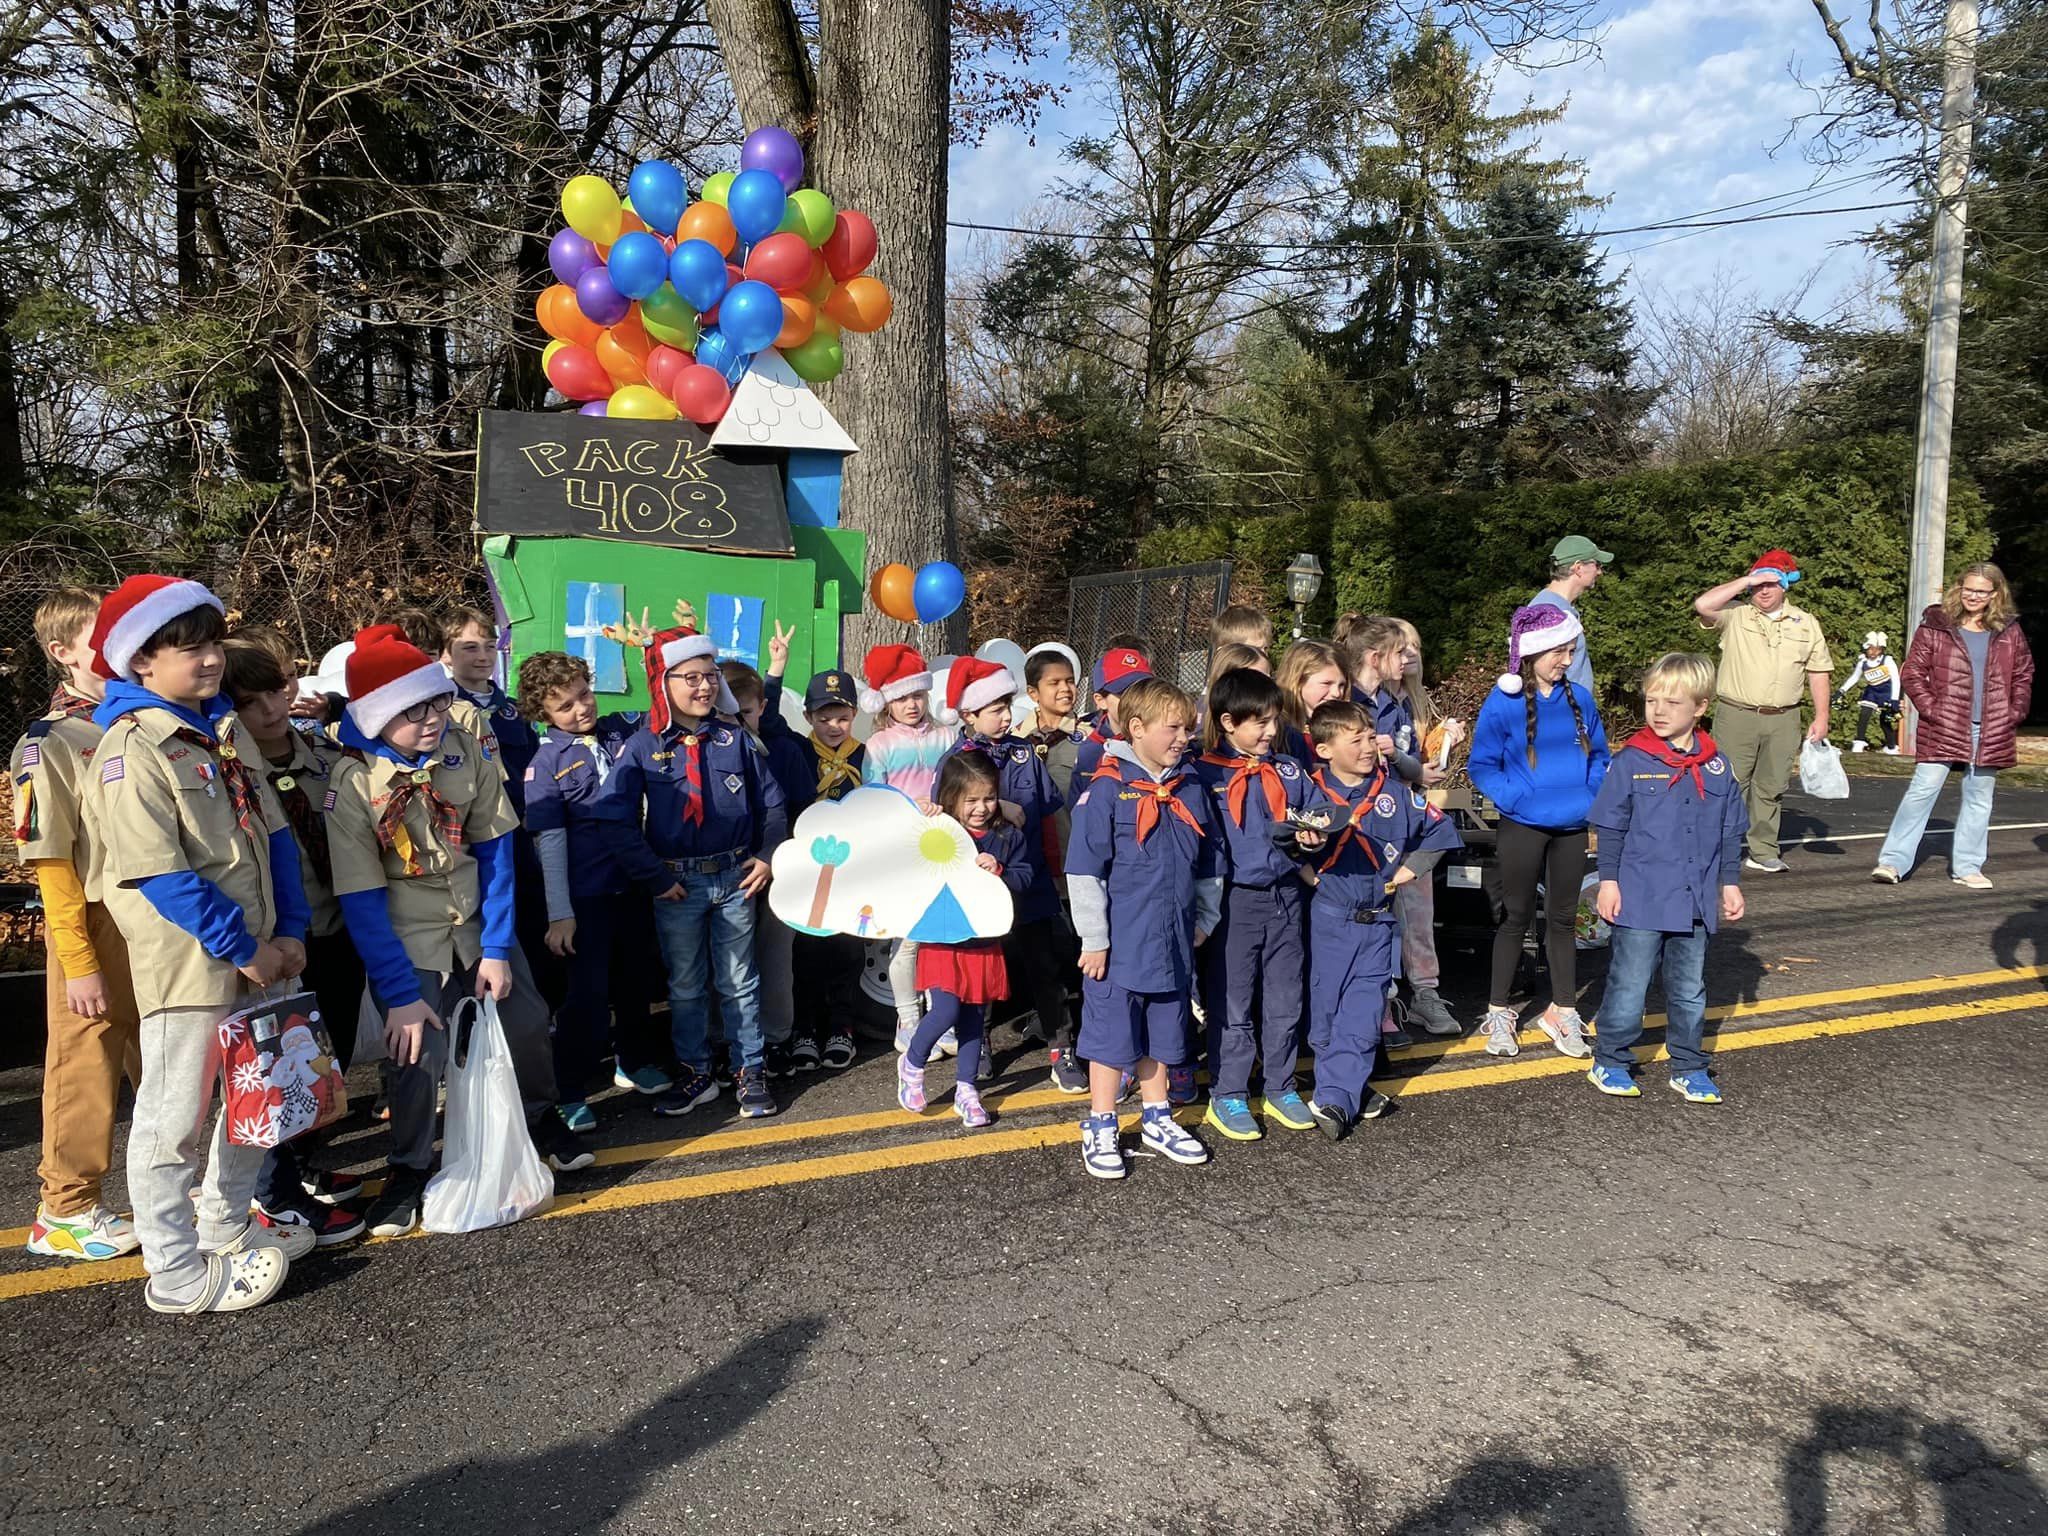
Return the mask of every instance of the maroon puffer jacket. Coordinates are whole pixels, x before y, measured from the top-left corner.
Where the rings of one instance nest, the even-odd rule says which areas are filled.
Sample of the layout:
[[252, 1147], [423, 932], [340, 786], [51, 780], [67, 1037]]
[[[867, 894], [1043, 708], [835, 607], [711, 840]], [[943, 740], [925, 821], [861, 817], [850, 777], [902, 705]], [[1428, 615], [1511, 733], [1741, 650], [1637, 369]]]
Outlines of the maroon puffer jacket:
[[[1973, 677], [1969, 655], [1942, 605], [1928, 606], [1911, 645], [1902, 673], [1905, 692], [1920, 715], [1914, 749], [1919, 762], [1970, 762], [1970, 720]], [[2015, 765], [2017, 728], [2030, 709], [2034, 662], [2017, 620], [1990, 636], [1976, 766], [1997, 769]]]

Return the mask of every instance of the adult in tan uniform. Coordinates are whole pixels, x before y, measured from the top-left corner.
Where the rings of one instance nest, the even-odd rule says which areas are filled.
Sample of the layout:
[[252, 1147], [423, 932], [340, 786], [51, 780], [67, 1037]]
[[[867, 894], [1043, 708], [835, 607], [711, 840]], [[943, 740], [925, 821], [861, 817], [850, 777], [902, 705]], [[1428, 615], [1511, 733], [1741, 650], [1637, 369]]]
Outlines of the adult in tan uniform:
[[1769, 874], [1786, 870], [1778, 845], [1782, 799], [1800, 744], [1800, 699], [1803, 690], [1813, 703], [1813, 719], [1804, 734], [1809, 741], [1827, 738], [1832, 661], [1818, 621], [1788, 601], [1788, 588], [1801, 578], [1796, 560], [1785, 550], [1773, 549], [1760, 556], [1744, 575], [1700, 594], [1693, 606], [1702, 626], [1721, 635], [1713, 734], [1744, 793], [1750, 817], [1746, 868]]

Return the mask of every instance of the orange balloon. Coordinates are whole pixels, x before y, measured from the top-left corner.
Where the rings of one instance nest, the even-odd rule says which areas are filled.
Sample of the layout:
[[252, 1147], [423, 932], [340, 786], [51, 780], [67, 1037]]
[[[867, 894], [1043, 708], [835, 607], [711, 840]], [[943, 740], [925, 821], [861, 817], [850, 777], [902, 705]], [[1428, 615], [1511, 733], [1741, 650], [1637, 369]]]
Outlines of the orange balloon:
[[836, 281], [832, 276], [822, 255], [814, 255], [811, 277], [801, 291], [815, 306], [822, 306], [836, 288]]
[[870, 594], [875, 606], [886, 616], [905, 622], [917, 622], [914, 598], [915, 575], [907, 565], [892, 563], [879, 568], [871, 579]]
[[782, 295], [784, 323], [773, 344], [779, 350], [785, 351], [802, 345], [810, 339], [816, 327], [816, 313], [811, 301], [799, 294]]
[[868, 334], [880, 329], [892, 315], [893, 303], [889, 292], [879, 280], [864, 276], [857, 276], [840, 285], [826, 302], [826, 313], [846, 330], [859, 334]]
[[634, 210], [624, 207], [621, 212], [621, 222], [620, 235], [630, 232], [647, 232], [647, 227]]
[[611, 327], [608, 333], [613, 341], [644, 363], [654, 344], [641, 320], [639, 307], [637, 303], [630, 308], [626, 317]]
[[600, 336], [593, 350], [600, 364], [616, 386], [623, 387], [648, 382], [643, 358], [636, 356], [616, 339], [613, 333], [608, 330]]
[[603, 329], [587, 319], [578, 305], [574, 289], [565, 284], [555, 284], [543, 290], [536, 301], [536, 315], [543, 329], [553, 338], [586, 347], [593, 347]]
[[725, 208], [717, 204], [699, 201], [687, 208], [679, 220], [676, 233], [678, 243], [691, 239], [702, 239], [714, 246], [722, 255], [730, 257], [737, 244], [737, 232]]

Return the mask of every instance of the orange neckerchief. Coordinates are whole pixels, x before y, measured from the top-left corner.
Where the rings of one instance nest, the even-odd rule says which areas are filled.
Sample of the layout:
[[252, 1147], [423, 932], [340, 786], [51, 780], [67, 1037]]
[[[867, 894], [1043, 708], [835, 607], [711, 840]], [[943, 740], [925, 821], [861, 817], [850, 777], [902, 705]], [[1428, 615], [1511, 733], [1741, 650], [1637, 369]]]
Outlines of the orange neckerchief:
[[1284, 818], [1286, 800], [1284, 785], [1270, 756], [1256, 760], [1243, 754], [1204, 753], [1200, 761], [1213, 766], [1233, 768], [1234, 772], [1227, 788], [1226, 804], [1237, 827], [1244, 828], [1246, 803], [1251, 784], [1255, 780], [1261, 785], [1270, 814], [1276, 822]]
[[1192, 830], [1201, 836], [1202, 826], [1175, 793], [1173, 783], [1141, 779], [1124, 779], [1117, 758], [1105, 757], [1100, 767], [1091, 775], [1091, 779], [1108, 779], [1140, 792], [1136, 807], [1136, 840], [1141, 848], [1158, 823], [1162, 805], [1168, 807]]
[[[1355, 841], [1361, 846], [1375, 871], [1379, 871], [1383, 866], [1371, 838], [1362, 835], [1361, 829], [1386, 781], [1385, 768], [1381, 767], [1367, 785], [1363, 796], [1351, 813], [1342, 832], [1332, 845], [1331, 851], [1319, 867], [1319, 872], [1326, 872], [1332, 868], [1348, 844]], [[1312, 776], [1316, 784], [1333, 800], [1340, 804], [1346, 803], [1346, 797], [1326, 780], [1321, 770], [1316, 770]]]

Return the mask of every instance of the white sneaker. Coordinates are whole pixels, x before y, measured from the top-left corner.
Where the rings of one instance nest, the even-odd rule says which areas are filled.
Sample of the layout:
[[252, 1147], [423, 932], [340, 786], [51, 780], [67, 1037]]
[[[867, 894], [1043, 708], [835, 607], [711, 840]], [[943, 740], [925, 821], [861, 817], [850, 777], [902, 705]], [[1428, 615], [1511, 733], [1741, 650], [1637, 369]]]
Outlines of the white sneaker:
[[317, 1245], [317, 1237], [311, 1227], [297, 1224], [267, 1225], [252, 1214], [248, 1225], [237, 1238], [208, 1252], [228, 1256], [263, 1248], [275, 1249], [283, 1253], [287, 1259], [295, 1261], [312, 1252]]
[[1979, 871], [1963, 875], [1952, 875], [1952, 882], [1974, 891], [1987, 891], [1994, 888], [1993, 882]]
[[1872, 869], [1870, 877], [1873, 882], [1894, 885], [1901, 883], [1902, 876], [1899, 871], [1887, 865], [1879, 864]]
[[1081, 1122], [1084, 1169], [1092, 1177], [1108, 1180], [1120, 1180], [1127, 1176], [1127, 1167], [1120, 1145], [1119, 1117], [1112, 1113], [1100, 1116], [1090, 1115]]
[[1851, 752], [1859, 754], [1867, 750], [1867, 742], [1860, 740], [1852, 741]]
[[1591, 1047], [1585, 1042], [1583, 1021], [1575, 1008], [1560, 1008], [1553, 1004], [1537, 1017], [1537, 1025], [1563, 1055], [1581, 1059], [1592, 1056]]
[[98, 1203], [88, 1210], [73, 1216], [54, 1217], [39, 1205], [26, 1246], [28, 1252], [41, 1256], [96, 1262], [117, 1258], [136, 1251], [140, 1244], [131, 1222]]
[[1881, 749], [1884, 755], [1896, 756], [1900, 754], [1900, 748], [1896, 746], [1888, 746]]
[[1141, 1145], [1177, 1163], [1197, 1166], [1208, 1161], [1210, 1154], [1206, 1145], [1182, 1127], [1167, 1110], [1155, 1111], [1148, 1107], [1142, 1115], [1140, 1135]]
[[1512, 1008], [1489, 1009], [1480, 1026], [1486, 1031], [1485, 1052], [1490, 1055], [1513, 1058], [1519, 1054], [1518, 1030], [1518, 1017]]

